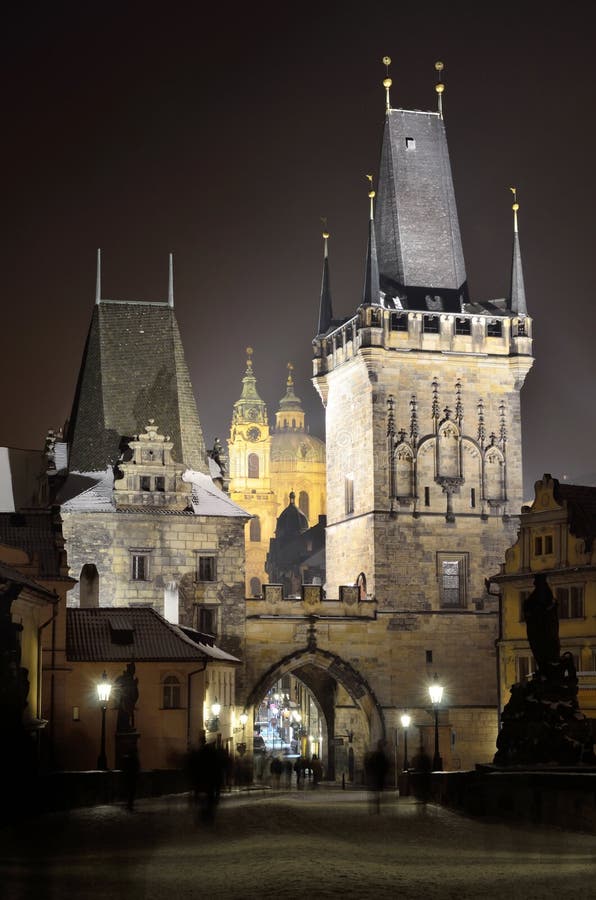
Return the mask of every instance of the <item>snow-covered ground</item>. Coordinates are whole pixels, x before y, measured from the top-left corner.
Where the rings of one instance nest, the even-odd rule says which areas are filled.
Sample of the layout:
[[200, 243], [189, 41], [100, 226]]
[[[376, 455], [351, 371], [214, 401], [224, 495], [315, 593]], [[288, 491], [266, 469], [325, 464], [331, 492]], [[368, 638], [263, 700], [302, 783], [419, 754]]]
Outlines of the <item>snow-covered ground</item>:
[[596, 895], [594, 836], [473, 820], [430, 804], [426, 807], [409, 798], [398, 800], [393, 793], [385, 795], [381, 815], [371, 813], [366, 792], [326, 789], [227, 796], [221, 802], [214, 826], [197, 825], [187, 797], [140, 801], [133, 814], [116, 805], [47, 816], [0, 834], [0, 896], [5, 900], [69, 900], [105, 898], [135, 900], [202, 898], [282, 898], [288, 900], [335, 897], [364, 898], [508, 898], [582, 898]]

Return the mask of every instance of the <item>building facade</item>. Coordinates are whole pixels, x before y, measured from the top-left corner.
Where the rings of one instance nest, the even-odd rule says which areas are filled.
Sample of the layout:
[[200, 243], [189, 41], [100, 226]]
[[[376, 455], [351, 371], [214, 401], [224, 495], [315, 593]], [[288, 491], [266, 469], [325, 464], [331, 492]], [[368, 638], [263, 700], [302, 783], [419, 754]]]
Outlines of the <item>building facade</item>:
[[518, 538], [507, 551], [499, 574], [490, 579], [500, 586], [502, 614], [498, 647], [500, 704], [501, 710], [509, 699], [511, 685], [525, 681], [535, 668], [528, 641], [522, 603], [533, 590], [535, 575], [541, 573], [547, 576], [548, 584], [557, 601], [561, 653], [571, 652], [578, 676], [579, 704], [582, 713], [596, 721], [596, 630], [593, 624], [596, 613], [596, 488], [562, 483], [547, 473], [535, 485], [535, 498], [532, 505], [523, 507]]

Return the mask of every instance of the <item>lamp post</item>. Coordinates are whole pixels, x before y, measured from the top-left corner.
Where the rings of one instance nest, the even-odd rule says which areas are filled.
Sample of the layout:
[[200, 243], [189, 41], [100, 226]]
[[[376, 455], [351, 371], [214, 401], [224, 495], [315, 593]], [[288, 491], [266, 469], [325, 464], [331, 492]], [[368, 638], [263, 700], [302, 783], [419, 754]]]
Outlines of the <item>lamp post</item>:
[[101, 680], [97, 684], [97, 693], [102, 712], [100, 747], [100, 752], [98, 757], [97, 768], [100, 770], [107, 770], [106, 744], [105, 729], [106, 711], [111, 691], [111, 684], [108, 680], [107, 674], [104, 669]]
[[411, 722], [411, 718], [409, 714], [405, 713], [400, 716], [401, 723], [404, 730], [404, 751], [403, 770], [406, 771], [409, 769], [408, 751], [407, 746], [408, 729]]
[[219, 715], [221, 711], [221, 705], [216, 698], [210, 709], [211, 713], [211, 717], [207, 724], [207, 730], [210, 732], [217, 732], [219, 729]]
[[433, 762], [433, 769], [436, 771], [442, 771], [442, 760], [439, 751], [439, 743], [438, 720], [439, 709], [443, 693], [443, 686], [439, 683], [437, 674], [435, 673], [433, 681], [428, 688], [431, 701], [433, 705], [435, 722], [435, 746]]

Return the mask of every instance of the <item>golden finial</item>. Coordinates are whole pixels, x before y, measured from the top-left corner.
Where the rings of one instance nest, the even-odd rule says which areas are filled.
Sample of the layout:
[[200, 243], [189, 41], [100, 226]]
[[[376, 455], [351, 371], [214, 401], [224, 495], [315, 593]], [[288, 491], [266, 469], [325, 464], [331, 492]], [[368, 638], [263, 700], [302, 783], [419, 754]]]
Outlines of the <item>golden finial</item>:
[[374, 217], [374, 205], [373, 205], [376, 194], [375, 189], [374, 191], [373, 175], [367, 173], [366, 177], [370, 184], [370, 188], [368, 194], [370, 201], [370, 218], [373, 219]]
[[445, 89], [445, 85], [442, 81], [442, 74], [444, 67], [444, 63], [438, 60], [435, 64], [435, 69], [437, 73], [438, 81], [435, 87], [435, 90], [437, 94], [438, 104], [438, 111], [442, 119], [443, 118], [442, 95]]
[[325, 259], [328, 255], [328, 240], [330, 236], [327, 225], [327, 217], [320, 217], [321, 222], [323, 227], [322, 236], [324, 240], [324, 253]]
[[390, 94], [389, 92], [392, 85], [392, 80], [389, 76], [389, 67], [391, 63], [391, 58], [388, 56], [384, 56], [382, 61], [386, 68], [386, 76], [383, 81], [383, 85], [385, 89], [386, 93], [386, 111], [389, 111], [391, 107], [390, 102]]
[[294, 368], [293, 364], [289, 361], [287, 364], [288, 373], [287, 382], [287, 386], [290, 387], [293, 385], [293, 375], [292, 375]]
[[249, 346], [249, 347], [246, 348], [247, 360], [247, 369], [252, 371], [252, 362], [253, 348]]
[[519, 204], [517, 201], [517, 191], [516, 187], [510, 187], [510, 191], [512, 192], [514, 201], [512, 205], [512, 209], [514, 214], [514, 232], [517, 233], [518, 231], [518, 226], [517, 213], [519, 209]]

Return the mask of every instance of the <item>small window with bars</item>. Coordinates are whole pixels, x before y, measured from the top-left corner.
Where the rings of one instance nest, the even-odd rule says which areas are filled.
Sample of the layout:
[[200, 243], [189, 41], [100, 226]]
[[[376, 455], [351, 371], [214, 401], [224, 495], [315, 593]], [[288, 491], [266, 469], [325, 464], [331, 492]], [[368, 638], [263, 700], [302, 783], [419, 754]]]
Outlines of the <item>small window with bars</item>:
[[559, 619], [584, 618], [584, 590], [583, 585], [570, 585], [556, 587], [555, 594], [557, 601]]
[[471, 335], [471, 320], [467, 318], [456, 318], [455, 323], [455, 335]]
[[465, 606], [466, 596], [466, 554], [452, 554], [440, 551], [437, 555], [437, 562], [440, 599], [440, 606], [447, 608], [456, 608]]
[[438, 316], [426, 315], [423, 318], [423, 333], [431, 333], [438, 334], [440, 331], [440, 319]]
[[216, 557], [213, 555], [199, 555], [197, 563], [197, 578], [199, 582], [214, 582], [216, 579]]
[[392, 313], [390, 323], [391, 321], [391, 330], [395, 331], [408, 332], [408, 317], [407, 313]]
[[179, 678], [173, 675], [169, 675], [164, 678], [162, 684], [162, 707], [165, 709], [179, 709], [181, 706], [181, 684]]
[[487, 324], [487, 337], [502, 337], [502, 322], [498, 320], [490, 320]]
[[150, 581], [150, 552], [143, 552], [131, 551], [131, 579], [134, 581]]

